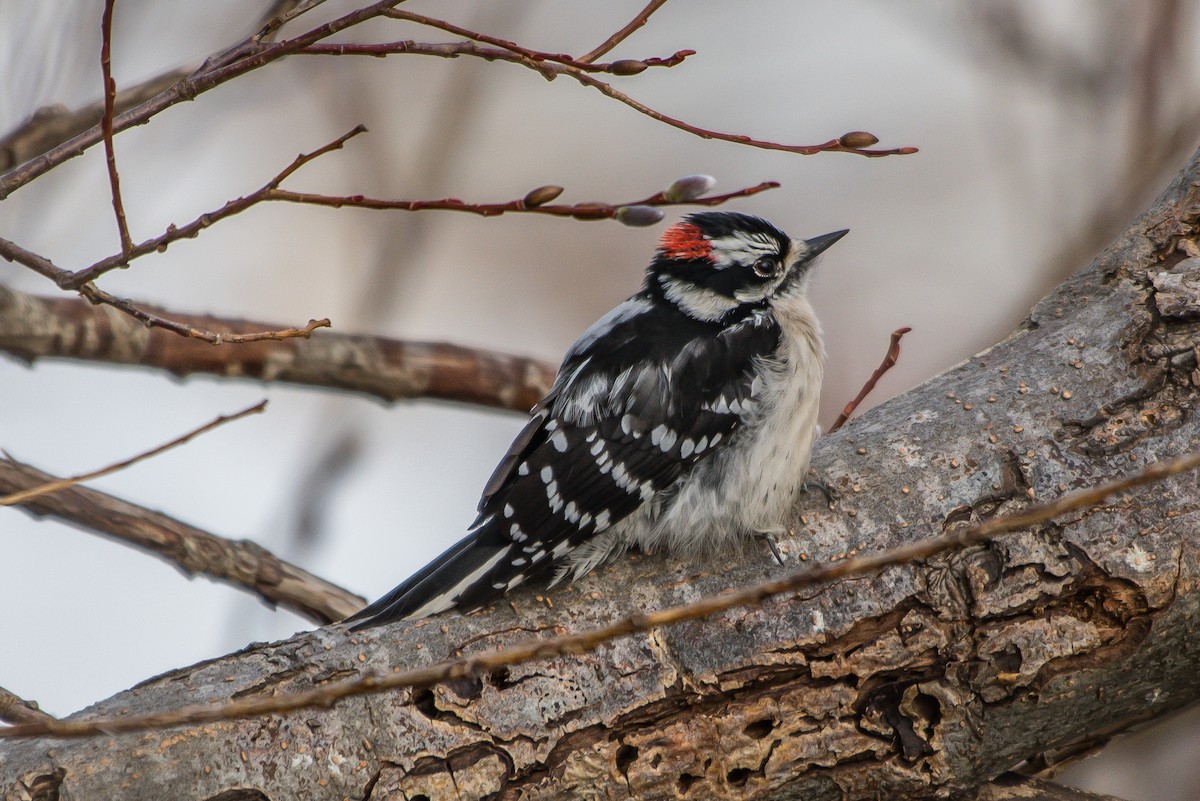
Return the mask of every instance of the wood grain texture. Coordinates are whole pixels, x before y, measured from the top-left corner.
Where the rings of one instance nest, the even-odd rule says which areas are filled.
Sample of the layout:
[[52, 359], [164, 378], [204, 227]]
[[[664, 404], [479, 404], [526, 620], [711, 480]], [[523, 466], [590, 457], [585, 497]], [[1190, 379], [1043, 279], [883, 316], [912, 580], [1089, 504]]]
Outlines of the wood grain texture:
[[[581, 656], [553, 658], [446, 685], [347, 700], [329, 709], [151, 733], [68, 741], [0, 742], [0, 771], [6, 798], [31, 798], [34, 784], [73, 799], [140, 798], [442, 799], [446, 798], [839, 799], [989, 797], [990, 781], [1021, 764], [1037, 765], [1101, 744], [1114, 733], [1182, 707], [1200, 696], [1200, 553], [1192, 546], [1200, 520], [1200, 482], [1185, 474], [1090, 511], [982, 546], [746, 609], [623, 639]], [[1099, 258], [1040, 303], [1012, 336], [914, 390], [878, 407], [819, 444], [813, 465], [843, 496], [833, 510], [812, 496], [796, 510], [797, 534], [783, 543], [790, 560], [823, 560], [902, 543], [1005, 513], [1197, 448], [1197, 323], [1158, 310], [1154, 277], [1183, 263], [1180, 244], [1200, 231], [1200, 165], [1194, 158], [1153, 207]], [[693, 564], [656, 556], [625, 559], [576, 584], [550, 593], [552, 608], [531, 589], [482, 614], [405, 623], [353, 635], [333, 626], [166, 674], [78, 714], [138, 713], [200, 701], [266, 695], [494, 648], [516, 640], [594, 627], [630, 610], [659, 608], [762, 579], [783, 569], [753, 543], [741, 555]]]

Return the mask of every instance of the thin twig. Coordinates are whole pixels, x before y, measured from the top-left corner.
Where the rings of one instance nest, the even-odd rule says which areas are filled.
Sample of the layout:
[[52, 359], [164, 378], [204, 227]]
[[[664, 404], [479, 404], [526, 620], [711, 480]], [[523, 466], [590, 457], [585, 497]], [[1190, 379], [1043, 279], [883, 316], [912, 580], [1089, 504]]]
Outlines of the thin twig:
[[803, 155], [811, 155], [822, 152], [843, 152], [872, 157], [913, 154], [919, 151], [914, 146], [889, 149], [873, 149], [848, 146], [839, 138], [817, 145], [790, 145], [754, 138], [744, 135], [719, 132], [699, 127], [657, 111], [589, 74], [587, 63], [576, 66], [572, 58], [565, 56], [550, 56], [501, 39], [467, 29], [442, 20], [391, 8], [380, 12], [384, 16], [414, 22], [464, 36], [515, 52], [535, 62], [549, 59], [563, 65], [564, 74], [658, 121], [705, 139], [713, 139], [732, 142], [757, 148], [783, 151]]
[[[173, 105], [194, 100], [197, 95], [300, 50], [307, 46], [379, 16], [385, 8], [399, 4], [402, 0], [379, 0], [292, 38], [277, 43], [265, 44], [256, 36], [252, 36], [218, 56], [211, 59], [188, 77], [175, 83], [148, 100], [113, 118], [113, 134], [143, 123]], [[98, 124], [57, 145], [50, 150], [0, 176], [0, 200], [55, 167], [85, 152], [104, 137]]]
[[767, 581], [741, 590], [650, 613], [637, 613], [594, 630], [542, 640], [530, 639], [494, 651], [384, 675], [369, 675], [304, 691], [214, 704], [191, 705], [163, 712], [122, 717], [46, 722], [0, 728], [0, 738], [45, 736], [84, 737], [163, 729], [183, 725], [207, 723], [330, 706], [342, 699], [396, 689], [426, 687], [536, 660], [589, 652], [604, 643], [628, 635], [690, 620], [709, 617], [735, 608], [760, 605], [765, 599], [838, 579], [907, 564], [966, 546], [981, 544], [1000, 535], [1042, 524], [1069, 512], [1093, 508], [1114, 494], [1158, 481], [1200, 467], [1200, 451], [1166, 462], [1151, 465], [1135, 474], [1069, 494], [1052, 503], [1034, 506], [1020, 513], [993, 518], [981, 524], [871, 554], [814, 566], [779, 580]]
[[366, 127], [360, 124], [327, 144], [309, 153], [300, 154], [286, 167], [257, 190], [247, 195], [227, 202], [221, 208], [205, 213], [183, 226], [169, 226], [163, 234], [135, 245], [126, 259], [120, 253], [104, 259], [84, 269], [71, 274], [69, 280], [58, 285], [65, 289], [80, 289], [100, 276], [136, 258], [164, 249], [171, 243], [182, 239], [195, 237], [203, 230], [228, 217], [237, 214], [266, 199], [270, 192], [278, 187], [280, 183], [299, 169], [322, 155], [342, 148], [349, 139], [366, 132]]
[[897, 362], [900, 352], [900, 342], [903, 336], [911, 331], [911, 327], [903, 327], [891, 333], [889, 348], [882, 362], [865, 383], [857, 396], [846, 405], [841, 413], [834, 422], [827, 433], [832, 433], [842, 427], [853, 413], [874, 388], [883, 375], [891, 369]]
[[[466, 37], [513, 53], [532, 62], [553, 62], [585, 72], [614, 72], [614, 65], [599, 65], [575, 59], [565, 54], [556, 54], [530, 49], [510, 41], [468, 29], [443, 20], [392, 8], [384, 12], [384, 16], [428, 26]], [[673, 67], [696, 52], [691, 50], [682, 50], [665, 59], [654, 58], [621, 61], [616, 69], [618, 74], [633, 74], [645, 67], [658, 66]]]
[[117, 223], [122, 253], [127, 254], [132, 250], [132, 241], [129, 232], [121, 195], [113, 141], [113, 119], [116, 94], [116, 85], [111, 72], [111, 51], [113, 12], [116, 0], [106, 0], [102, 16], [102, 39], [100, 61], [103, 80], [104, 111], [101, 120], [107, 167], [111, 190], [111, 199]]
[[[87, 285], [98, 277], [135, 259], [164, 249], [173, 242], [193, 237], [214, 224], [262, 202], [279, 201], [336, 207], [352, 207], [414, 211], [436, 209], [473, 213], [485, 216], [494, 216], [510, 212], [532, 213], [588, 220], [615, 218], [620, 209], [632, 205], [672, 206], [679, 205], [715, 206], [733, 199], [746, 197], [780, 186], [777, 182], [770, 181], [728, 193], [683, 201], [670, 200], [662, 191], [642, 199], [618, 203], [585, 203], [570, 205], [527, 205], [522, 199], [496, 203], [471, 203], [453, 198], [433, 200], [399, 200], [368, 198], [360, 195], [336, 196], [297, 192], [281, 189], [280, 184], [302, 167], [322, 155], [342, 148], [349, 139], [367, 130], [360, 125], [313, 152], [298, 155], [289, 165], [256, 191], [227, 202], [218, 209], [205, 213], [183, 226], [171, 226], [161, 235], [135, 245], [129, 255], [115, 254], [74, 273], [63, 274], [50, 264], [51, 270], [39, 262], [39, 271], [55, 279], [61, 289], [78, 289], [91, 299], [113, 305], [137, 316], [117, 298]], [[5, 255], [5, 251], [0, 240], [0, 255]], [[177, 331], [188, 336], [198, 335], [185, 331]], [[27, 258], [15, 259], [26, 264]]]
[[489, 61], [504, 61], [529, 67], [549, 79], [568, 74], [567, 64], [589, 72], [631, 76], [651, 67], [675, 67], [695, 52], [690, 50], [681, 50], [666, 58], [633, 59], [597, 64], [577, 64], [567, 56], [531, 51], [521, 48], [516, 49], [482, 45], [470, 40], [459, 42], [434, 43], [400, 40], [389, 42], [367, 44], [359, 43], [321, 43], [310, 45], [297, 53], [304, 55], [385, 57], [389, 55], [426, 55], [448, 58], [463, 56], [477, 57]]
[[673, 200], [660, 192], [639, 200], [616, 204], [596, 202], [573, 204], [550, 204], [530, 206], [521, 199], [495, 203], [470, 203], [454, 198], [431, 200], [395, 200], [372, 198], [361, 196], [333, 196], [276, 189], [268, 193], [266, 200], [326, 206], [338, 208], [351, 207], [379, 210], [448, 210], [472, 213], [487, 217], [511, 213], [525, 213], [569, 217], [579, 220], [614, 219], [622, 208], [637, 205], [664, 207], [683, 205], [715, 206], [736, 198], [747, 197], [780, 186], [778, 182], [769, 181], [724, 194], [686, 200]]
[[704, 139], [726, 141], [757, 148], [780, 151], [804, 155], [812, 155], [824, 152], [844, 152], [873, 158], [897, 155], [910, 155], [918, 152], [918, 148], [910, 146], [887, 149], [876, 149], [853, 147], [844, 144], [839, 137], [816, 145], [791, 145], [753, 138], [745, 135], [725, 133], [703, 128], [654, 110], [608, 84], [580, 71], [568, 69], [571, 75], [579, 82], [585, 84], [651, 118]]
[[631, 21], [595, 49], [577, 59], [579, 62], [590, 63], [606, 54], [627, 38], [634, 32], [645, 25], [651, 15], [668, 1], [666, 0], [650, 0], [646, 7], [641, 10]]
[[188, 324], [161, 316], [124, 298], [117, 297], [89, 283], [80, 288], [80, 294], [94, 304], [110, 306], [141, 322], [147, 327], [160, 328], [186, 338], [202, 340], [214, 345], [247, 343], [263, 341], [275, 341], [293, 338], [309, 338], [316, 329], [332, 327], [329, 318], [312, 319], [302, 328], [287, 328], [275, 330], [262, 330], [239, 334], [228, 334], [198, 329]]
[[114, 473], [188, 442], [196, 437], [223, 425], [265, 411], [268, 401], [264, 399], [258, 403], [232, 415], [222, 415], [185, 434], [137, 455], [94, 471], [63, 479], [59, 479], [37, 486], [6, 495], [0, 495], [0, 506], [11, 506], [23, 504], [40, 496]]
[[[74, 486], [32, 499], [16, 507], [39, 517], [53, 517], [157, 555], [189, 576], [201, 575], [253, 593], [270, 606], [282, 606], [315, 623], [322, 624], [343, 618], [362, 608], [364, 599], [278, 557], [252, 541], [226, 539], [160, 513], [85, 487]], [[51, 483], [56, 477], [8, 459], [0, 459], [0, 488], [5, 494]]]
[[0, 238], [0, 256], [8, 261], [17, 263], [27, 267], [55, 282], [61, 288], [65, 288], [72, 279], [74, 274], [70, 271], [56, 266], [48, 259], [24, 248], [9, 240]]
[[17, 724], [28, 723], [34, 723], [56, 719], [53, 716], [39, 708], [36, 702], [26, 700], [4, 688], [0, 686], [0, 721]]
[[[115, 310], [94, 305], [78, 298], [34, 296], [0, 284], [0, 350], [27, 362], [48, 358], [136, 365], [182, 377], [199, 373], [231, 378], [327, 388], [360, 393], [389, 402], [410, 399], [430, 399], [472, 404], [525, 413], [547, 393], [556, 373], [554, 364], [516, 355], [438, 342], [413, 341], [331, 332], [315, 338], [252, 342], [233, 348], [215, 348], [198, 339], [189, 339], [160, 328], [148, 329]], [[278, 328], [270, 322], [248, 321], [143, 307], [154, 315], [169, 317], [182, 325], [219, 334], [226, 342], [248, 333]]]

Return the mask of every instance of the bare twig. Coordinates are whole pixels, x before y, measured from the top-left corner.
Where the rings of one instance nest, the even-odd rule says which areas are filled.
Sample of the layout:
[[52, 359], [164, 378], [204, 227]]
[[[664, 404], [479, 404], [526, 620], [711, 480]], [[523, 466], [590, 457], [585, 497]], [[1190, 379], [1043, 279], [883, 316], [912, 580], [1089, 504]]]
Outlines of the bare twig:
[[695, 51], [682, 50], [667, 59], [657, 58], [621, 61], [615, 69], [612, 65], [600, 65], [575, 59], [565, 54], [556, 54], [530, 49], [509, 41], [471, 30], [446, 21], [392, 8], [385, 11], [383, 15], [395, 19], [409, 21], [467, 37], [513, 53], [534, 63], [550, 61], [585, 72], [606, 72], [620, 74], [634, 74], [647, 67], [656, 66], [672, 67], [680, 63], [689, 55], [694, 55]]
[[79, 289], [106, 273], [144, 255], [164, 249], [170, 244], [181, 239], [192, 238], [208, 227], [228, 217], [232, 216], [268, 199], [270, 192], [278, 187], [281, 182], [305, 165], [325, 154], [342, 148], [347, 140], [367, 131], [364, 125], [358, 125], [341, 136], [312, 152], [298, 155], [291, 163], [257, 190], [247, 195], [227, 202], [220, 208], [202, 215], [182, 227], [170, 226], [163, 234], [135, 245], [126, 257], [116, 254], [72, 274], [65, 283], [59, 282], [60, 289]]
[[[419, 342], [327, 332], [316, 338], [250, 342], [234, 348], [213, 348], [201, 340], [184, 338], [160, 328], [147, 328], [118, 312], [76, 298], [32, 296], [0, 285], [0, 350], [29, 362], [42, 358], [60, 358], [136, 365], [167, 371], [179, 377], [199, 373], [241, 379], [281, 382], [361, 393], [387, 401], [420, 398], [444, 400], [525, 412], [544, 396], [555, 376], [555, 366], [535, 359], [436, 342]], [[246, 333], [275, 328], [274, 324], [198, 315], [186, 315], [145, 306], [148, 313], [169, 317], [187, 327], [210, 331], [229, 342]]]
[[[276, 43], [266, 44], [257, 36], [253, 36], [213, 59], [185, 79], [178, 81], [148, 100], [113, 118], [113, 134], [143, 123], [164, 110], [178, 103], [192, 101], [198, 95], [250, 71], [257, 69], [324, 39], [380, 15], [384, 9], [398, 4], [404, 0], [379, 0], [292, 38]], [[0, 200], [56, 166], [78, 156], [103, 139], [103, 133], [97, 124], [0, 177]]]
[[535, 660], [588, 652], [604, 643], [628, 635], [690, 620], [704, 618], [739, 607], [754, 606], [769, 598], [838, 579], [926, 559], [962, 547], [984, 543], [1000, 535], [1042, 524], [1069, 512], [1093, 508], [1115, 494], [1158, 481], [1200, 467], [1200, 451], [1171, 461], [1155, 464], [1123, 478], [1069, 494], [1052, 503], [1034, 506], [1020, 513], [993, 518], [981, 524], [871, 554], [814, 566], [782, 579], [768, 581], [727, 594], [707, 597], [697, 602], [648, 613], [636, 613], [597, 629], [540, 640], [526, 640], [494, 651], [384, 675], [369, 675], [304, 691], [214, 704], [193, 705], [157, 713], [87, 720], [51, 721], [0, 728], [0, 738], [45, 736], [84, 737], [153, 730], [329, 706], [342, 699], [389, 690], [424, 687], [441, 682], [460, 679]]
[[391, 8], [380, 12], [384, 16], [415, 22], [493, 45], [519, 54], [535, 62], [549, 60], [562, 64], [566, 75], [658, 121], [705, 139], [713, 139], [731, 142], [758, 148], [776, 150], [803, 155], [811, 155], [822, 152], [843, 152], [872, 157], [912, 154], [918, 152], [914, 146], [889, 149], [874, 149], [849, 146], [839, 138], [816, 145], [789, 145], [750, 137], [745, 135], [724, 133], [702, 128], [654, 110], [588, 73], [589, 65], [575, 66], [574, 59], [564, 56], [552, 56], [525, 48], [517, 44], [476, 32], [442, 20]]
[[608, 53], [637, 30], [645, 25], [651, 15], [668, 1], [666, 0], [652, 0], [628, 23], [596, 48], [578, 59], [579, 62], [590, 63]]
[[56, 719], [51, 715], [41, 710], [36, 703], [26, 700], [0, 686], [0, 721], [17, 724], [26, 723], [34, 723]]
[[122, 254], [128, 254], [132, 249], [132, 242], [129, 232], [121, 195], [113, 141], [113, 121], [116, 93], [116, 85], [111, 72], [111, 57], [112, 25], [115, 0], [106, 0], [102, 16], [102, 39], [100, 61], [103, 80], [103, 90], [104, 110], [101, 120], [107, 167], [111, 190], [111, 199], [117, 224]]
[[45, 484], [6, 495], [0, 495], [0, 506], [13, 506], [27, 503], [37, 497], [117, 472], [183, 444], [226, 423], [235, 421], [253, 414], [262, 413], [265, 409], [268, 401], [264, 400], [233, 415], [223, 415], [185, 434], [137, 455], [94, 471], [67, 478], [55, 480]]
[[827, 433], [831, 433], [842, 427], [857, 408], [875, 387], [877, 383], [897, 362], [900, 352], [900, 342], [903, 336], [911, 331], [911, 327], [903, 327], [891, 333], [889, 348], [882, 362], [865, 383], [856, 397], [847, 404], [832, 425]]
[[681, 50], [666, 58], [631, 59], [599, 64], [577, 63], [566, 56], [530, 51], [524, 48], [515, 49], [482, 45], [470, 40], [459, 42], [433, 43], [401, 40], [390, 42], [368, 44], [356, 43], [320, 43], [311, 45], [298, 52], [306, 55], [385, 57], [389, 55], [426, 55], [448, 58], [463, 56], [477, 57], [489, 61], [504, 61], [520, 64], [536, 71], [548, 79], [570, 74], [565, 66], [572, 66], [588, 72], [622, 75], [636, 74], [650, 67], [674, 67], [695, 53], [690, 50]]
[[918, 148], [909, 146], [887, 149], [873, 149], [847, 146], [838, 138], [814, 145], [791, 145], [757, 139], [744, 135], [719, 132], [699, 127], [657, 111], [590, 75], [577, 71], [572, 71], [572, 76], [581, 83], [585, 84], [651, 118], [704, 139], [712, 139], [731, 142], [756, 148], [781, 151], [803, 155], [812, 155], [823, 152], [844, 152], [869, 157], [881, 157], [895, 155], [910, 155], [918, 152]]
[[[47, 106], [37, 110], [19, 126], [0, 138], [0, 171], [8, 171], [46, 152], [57, 145], [94, 127], [99, 125], [104, 113], [106, 98], [77, 109], [69, 109], [60, 105]], [[122, 113], [149, 100], [194, 72], [196, 67], [192, 65], [165, 73], [119, 91], [114, 102], [114, 113]]]
[[622, 208], [633, 206], [647, 206], [664, 207], [683, 205], [716, 206], [737, 198], [748, 197], [779, 186], [779, 182], [767, 181], [756, 185], [724, 194], [685, 200], [673, 200], [660, 192], [639, 200], [620, 203], [590, 202], [586, 203], [530, 205], [523, 199], [490, 203], [471, 203], [455, 198], [428, 200], [399, 200], [370, 198], [359, 195], [349, 196], [333, 196], [274, 189], [267, 193], [266, 200], [326, 206], [335, 208], [350, 207], [380, 210], [448, 210], [472, 213], [487, 217], [511, 213], [527, 213], [566, 217], [582, 220], [615, 219]]
[[308, 338], [316, 329], [331, 327], [331, 321], [327, 318], [316, 320], [311, 319], [303, 328], [286, 328], [270, 330], [262, 330], [230, 335], [199, 329], [187, 324], [160, 315], [127, 299], [118, 297], [104, 291], [89, 283], [80, 288], [80, 294], [94, 304], [110, 306], [117, 309], [142, 323], [146, 326], [166, 330], [182, 337], [201, 340], [214, 345], [246, 343], [264, 341], [276, 341], [293, 338]]
[[[198, 574], [251, 592], [270, 605], [280, 605], [316, 623], [326, 623], [343, 618], [361, 608], [365, 602], [362, 598], [281, 559], [253, 542], [230, 540], [202, 530], [165, 515], [82, 486], [73, 486], [24, 502], [19, 508], [38, 516], [49, 516], [110, 537], [161, 557], [189, 576]], [[9, 493], [46, 485], [57, 478], [9, 459], [0, 459], [0, 491]]]
[[58, 267], [44, 257], [25, 249], [13, 242], [0, 237], [0, 256], [8, 261], [21, 264], [48, 278], [56, 283], [60, 288], [68, 285], [73, 276], [73, 272]]
[[[452, 198], [433, 200], [393, 200], [369, 198], [361, 196], [332, 196], [283, 190], [279, 185], [303, 166], [325, 154], [342, 148], [349, 139], [366, 131], [365, 126], [360, 125], [313, 152], [298, 155], [290, 164], [256, 191], [227, 202], [220, 208], [201, 215], [183, 226], [170, 226], [163, 234], [135, 245], [127, 254], [115, 254], [74, 273], [63, 271], [43, 259], [13, 246], [6, 250], [0, 239], [0, 255], [7, 255], [51, 278], [63, 289], [78, 289], [93, 301], [113, 305], [138, 318], [137, 310], [129, 303], [88, 285], [102, 275], [150, 253], [161, 251], [173, 242], [194, 237], [212, 225], [262, 202], [280, 201], [338, 207], [352, 207], [417, 211], [432, 209], [451, 210], [493, 216], [509, 212], [520, 212], [572, 217], [578, 219], [613, 219], [621, 208], [632, 205], [672, 206], [677, 205], [715, 206], [733, 199], [750, 196], [779, 186], [778, 182], [767, 182], [725, 194], [682, 201], [672, 200], [661, 192], [639, 200], [613, 204], [596, 202], [571, 205], [527, 205], [523, 199], [497, 203], [471, 203]], [[203, 332], [176, 330], [187, 336], [208, 339]], [[168, 321], [142, 321], [175, 330]]]

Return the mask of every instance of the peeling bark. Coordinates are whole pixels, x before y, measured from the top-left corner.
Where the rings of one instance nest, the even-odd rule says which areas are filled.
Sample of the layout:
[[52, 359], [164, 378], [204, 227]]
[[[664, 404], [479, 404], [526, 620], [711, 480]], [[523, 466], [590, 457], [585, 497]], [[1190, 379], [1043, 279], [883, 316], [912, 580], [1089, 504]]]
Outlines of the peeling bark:
[[[1200, 484], [1186, 474], [1081, 514], [981, 546], [747, 609], [620, 640], [581, 656], [554, 658], [451, 684], [348, 700], [329, 710], [79, 741], [16, 741], [0, 744], [4, 797], [122, 798], [261, 799], [623, 798], [668, 799], [1089, 798], [1062, 788], [988, 784], [1017, 765], [1038, 766], [1101, 744], [1118, 731], [1180, 708], [1200, 695], [1200, 553], [1189, 547], [1200, 519]], [[797, 511], [797, 534], [781, 543], [794, 564], [896, 545], [1004, 513], [1193, 449], [1200, 443], [1195, 415], [1199, 323], [1189, 313], [1197, 263], [1183, 258], [1200, 221], [1200, 164], [1194, 159], [1147, 214], [1093, 263], [1046, 298], [1012, 336], [922, 386], [869, 412], [819, 444], [814, 467], [842, 496], [832, 509], [809, 497]], [[90, 708], [83, 715], [138, 713], [199, 701], [271, 694], [501, 646], [515, 640], [589, 628], [630, 610], [656, 608], [757, 581], [781, 569], [753, 544], [738, 557], [700, 565], [655, 556], [627, 558], [553, 594], [552, 609], [528, 591], [483, 614], [396, 625], [353, 635], [333, 626], [166, 674]]]

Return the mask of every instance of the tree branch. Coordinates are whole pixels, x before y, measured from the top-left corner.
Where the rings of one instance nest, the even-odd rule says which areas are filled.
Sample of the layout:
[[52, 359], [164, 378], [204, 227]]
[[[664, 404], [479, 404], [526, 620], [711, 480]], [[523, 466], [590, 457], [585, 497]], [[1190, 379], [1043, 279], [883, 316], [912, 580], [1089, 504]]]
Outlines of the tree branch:
[[[799, 797], [829, 799], [968, 797], [1013, 767], [1102, 737], [1200, 699], [1200, 555], [1192, 545], [1200, 514], [1200, 481], [1177, 477], [990, 543], [782, 596], [769, 603], [616, 639], [590, 652], [498, 667], [474, 678], [344, 700], [331, 709], [282, 714], [268, 721], [216, 721], [181, 731], [55, 743], [19, 740], [0, 747], [11, 775], [53, 784], [76, 798], [104, 798], [114, 778], [85, 770], [120, 748], [122, 776], [138, 772], [125, 797], [158, 799], [180, 785], [205, 798], [251, 786], [269, 797], [560, 798], [591, 790], [651, 799]], [[1163, 271], [1186, 282], [1200, 276], [1200, 261], [1182, 256], [1200, 234], [1200, 161], [1194, 160], [1151, 209], [1087, 269], [1045, 299], [1011, 337], [907, 394], [877, 407], [819, 443], [813, 465], [846, 491], [837, 509], [809, 504], [794, 511], [808, 525], [782, 546], [794, 563], [828, 564], [944, 536], [1027, 509], [1028, 504], [1190, 451], [1200, 438], [1194, 318], [1155, 289]], [[282, 694], [320, 693], [340, 680], [377, 681], [448, 660], [471, 660], [534, 636], [543, 642], [770, 579], [774, 564], [756, 548], [739, 558], [703, 561], [645, 556], [623, 559], [568, 587], [522, 591], [481, 614], [402, 623], [351, 635], [338, 628], [323, 629], [173, 673], [87, 710], [88, 718], [110, 718], [230, 701], [268, 706]]]
[[[405, 341], [373, 336], [323, 332], [311, 338], [253, 342], [232, 347], [215, 347], [156, 328], [148, 328], [117, 312], [76, 299], [30, 296], [0, 284], [0, 350], [26, 362], [51, 358], [135, 365], [165, 371], [177, 376], [200, 374], [343, 390], [363, 394], [389, 402], [427, 398], [526, 412], [543, 397], [554, 380], [555, 366], [533, 359], [444, 343]], [[189, 328], [202, 329], [228, 341], [273, 328], [274, 324], [171, 312], [145, 306], [150, 313], [168, 316]]]
[[789, 576], [658, 611], [633, 613], [603, 627], [578, 633], [531, 638], [484, 654], [447, 661], [382, 676], [368, 675], [356, 679], [326, 684], [310, 691], [211, 705], [191, 705], [141, 716], [127, 715], [113, 718], [39, 722], [0, 728], [0, 739], [42, 736], [82, 737], [162, 730], [188, 724], [199, 724], [329, 707], [344, 699], [398, 689], [421, 689], [436, 684], [476, 678], [494, 671], [558, 657], [590, 653], [616, 639], [690, 621], [701, 620], [739, 608], [760, 606], [767, 599], [826, 583], [912, 563], [968, 546], [984, 544], [1000, 535], [1033, 527], [1074, 511], [1090, 510], [1117, 493], [1157, 482], [1200, 467], [1200, 452], [1166, 463], [1154, 465], [1134, 474], [1063, 498], [1055, 502], [997, 518], [973, 527], [870, 554], [812, 566]]
[[[362, 598], [282, 560], [254, 542], [228, 540], [169, 517], [88, 488], [75, 486], [22, 502], [20, 508], [36, 516], [48, 516], [109, 537], [156, 555], [175, 566], [187, 576], [202, 575], [254, 593], [271, 606], [278, 604], [318, 624], [341, 619], [362, 607], [365, 602]], [[56, 477], [9, 459], [0, 458], [0, 493], [8, 494], [33, 489], [56, 481]]]

